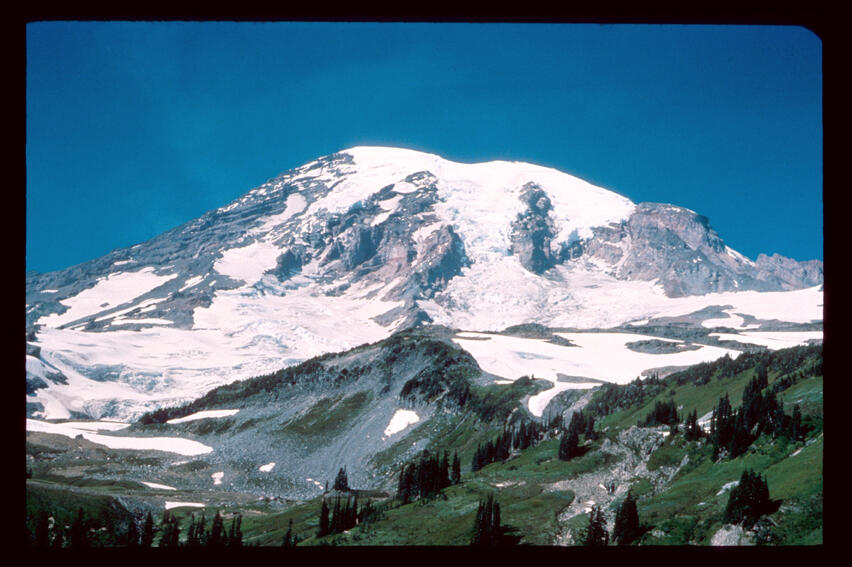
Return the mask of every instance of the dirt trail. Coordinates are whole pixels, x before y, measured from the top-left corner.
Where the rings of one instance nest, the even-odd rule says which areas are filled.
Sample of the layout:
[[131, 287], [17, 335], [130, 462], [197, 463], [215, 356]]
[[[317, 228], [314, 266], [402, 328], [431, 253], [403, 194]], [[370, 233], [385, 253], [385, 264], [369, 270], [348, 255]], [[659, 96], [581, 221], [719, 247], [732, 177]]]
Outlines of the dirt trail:
[[578, 515], [587, 513], [595, 503], [603, 510], [607, 521], [607, 528], [611, 531], [614, 524], [615, 510], [609, 509], [610, 503], [625, 496], [632, 482], [640, 478], [649, 479], [656, 493], [668, 485], [672, 478], [685, 463], [687, 458], [677, 466], [663, 466], [653, 471], [647, 469], [647, 459], [663, 442], [667, 432], [663, 430], [640, 428], [634, 426], [620, 433], [616, 442], [606, 439], [599, 450], [612, 456], [613, 463], [606, 469], [590, 472], [571, 479], [555, 482], [544, 490], [571, 490], [575, 495], [575, 500], [559, 514], [560, 532], [554, 541], [554, 545], [576, 545], [580, 534], [574, 533], [567, 525], [568, 521]]

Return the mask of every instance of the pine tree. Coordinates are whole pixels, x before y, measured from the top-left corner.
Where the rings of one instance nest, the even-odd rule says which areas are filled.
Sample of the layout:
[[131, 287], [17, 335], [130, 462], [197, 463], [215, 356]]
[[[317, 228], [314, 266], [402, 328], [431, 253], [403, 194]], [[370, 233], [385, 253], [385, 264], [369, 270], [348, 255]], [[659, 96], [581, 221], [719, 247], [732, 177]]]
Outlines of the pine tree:
[[329, 509], [325, 498], [323, 497], [320, 512], [318, 537], [324, 536], [330, 533], [329, 516]]
[[224, 536], [224, 522], [218, 510], [212, 522], [210, 534], [206, 542], [206, 546], [211, 547], [219, 547], [225, 545]]
[[789, 438], [794, 441], [801, 441], [804, 437], [801, 424], [802, 418], [801, 411], [798, 404], [794, 406], [792, 416], [790, 420], [789, 431]]
[[154, 538], [154, 524], [152, 515], [149, 510], [144, 524], [140, 543], [141, 547], [145, 548], [149, 548], [152, 546]]
[[348, 478], [345, 467], [340, 468], [335, 480], [333, 487], [334, 490], [341, 491], [349, 491]]
[[742, 524], [746, 529], [750, 529], [762, 515], [768, 513], [771, 503], [767, 482], [757, 473], [747, 469], [743, 471], [738, 485], [731, 489], [724, 516], [724, 522], [732, 524]]
[[35, 546], [44, 548], [49, 547], [50, 543], [49, 522], [49, 513], [43, 510], [39, 515], [39, 520], [35, 532]]
[[179, 538], [180, 530], [177, 518], [166, 510], [162, 524], [163, 528], [159, 543], [159, 547], [177, 547], [179, 544]]
[[292, 517], [288, 524], [288, 529], [284, 537], [282, 544], [283, 547], [293, 547], [294, 544], [292, 532]]
[[188, 529], [186, 545], [189, 547], [201, 547], [201, 535], [200, 530], [201, 524], [196, 522], [196, 517], [194, 513], [191, 516], [191, 520], [190, 525]]
[[578, 435], [575, 429], [569, 426], [568, 432], [564, 433], [560, 441], [558, 452], [558, 459], [566, 461], [570, 460], [579, 454], [579, 444]]
[[602, 512], [598, 506], [594, 505], [590, 513], [589, 524], [586, 530], [582, 541], [582, 545], [587, 546], [604, 546], [608, 545], [609, 536], [606, 527], [605, 519]]
[[636, 502], [629, 491], [626, 497], [617, 510], [613, 531], [613, 540], [616, 545], [628, 545], [638, 537], [639, 533], [639, 525], [638, 512]]
[[228, 547], [242, 547], [241, 514], [237, 513], [232, 520], [228, 541]]
[[57, 524], [55, 527], [55, 534], [51, 546], [53, 548], [63, 548], [65, 543], [65, 537], [63, 528]]
[[126, 539], [126, 546], [134, 548], [139, 546], [139, 533], [136, 524], [135, 519], [131, 517], [128, 528]]
[[459, 483], [461, 478], [460, 465], [460, 461], [457, 452], [454, 453], [451, 470], [450, 478], [451, 484], [455, 485]]
[[493, 494], [489, 494], [485, 502], [480, 501], [478, 508], [471, 539], [471, 545], [484, 546], [489, 546], [500, 545], [504, 543], [504, 529], [501, 523], [500, 509], [499, 504], [495, 502]]
[[79, 507], [77, 517], [72, 524], [70, 532], [70, 543], [72, 548], [86, 548], [90, 546], [87, 528], [82, 507]]
[[439, 464], [439, 490], [450, 486], [449, 459], [448, 451], [444, 451]]

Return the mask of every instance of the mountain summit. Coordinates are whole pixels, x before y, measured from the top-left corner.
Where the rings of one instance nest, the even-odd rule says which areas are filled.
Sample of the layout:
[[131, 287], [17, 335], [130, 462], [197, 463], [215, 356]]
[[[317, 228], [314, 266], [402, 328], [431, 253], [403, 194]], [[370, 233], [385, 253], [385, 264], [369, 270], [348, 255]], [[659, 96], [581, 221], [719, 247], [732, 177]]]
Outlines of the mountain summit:
[[[108, 416], [125, 418], [160, 405], [184, 401], [221, 384], [259, 374], [318, 355], [385, 338], [392, 332], [426, 322], [471, 330], [494, 330], [532, 322], [553, 327], [604, 328], [652, 318], [684, 316], [714, 305], [724, 318], [740, 311], [752, 320], [775, 320], [805, 323], [821, 319], [822, 262], [761, 255], [755, 263], [727, 246], [703, 216], [672, 204], [634, 203], [620, 195], [553, 169], [520, 162], [455, 163], [431, 154], [396, 148], [356, 147], [321, 158], [277, 176], [233, 202], [148, 241], [57, 272], [27, 274], [28, 414], [47, 417]], [[790, 292], [772, 299], [754, 302], [757, 292]]]

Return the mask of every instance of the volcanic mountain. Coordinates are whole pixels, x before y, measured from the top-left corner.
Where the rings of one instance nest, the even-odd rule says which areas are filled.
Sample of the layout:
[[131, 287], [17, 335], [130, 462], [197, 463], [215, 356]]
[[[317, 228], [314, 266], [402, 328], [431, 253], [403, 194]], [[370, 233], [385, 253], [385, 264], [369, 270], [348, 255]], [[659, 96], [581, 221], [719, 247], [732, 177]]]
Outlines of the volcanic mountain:
[[223, 384], [273, 371], [324, 353], [342, 351], [426, 322], [467, 331], [493, 331], [528, 323], [563, 329], [605, 329], [628, 324], [651, 323], [760, 329], [819, 323], [822, 319], [822, 262], [761, 255], [753, 261], [727, 246], [702, 215], [670, 204], [639, 203], [554, 169], [519, 162], [455, 163], [430, 154], [388, 147], [355, 147], [321, 158], [281, 174], [233, 202], [142, 243], [60, 271], [26, 274], [27, 415], [48, 418], [80, 417], [129, 419], [153, 408], [187, 401]]

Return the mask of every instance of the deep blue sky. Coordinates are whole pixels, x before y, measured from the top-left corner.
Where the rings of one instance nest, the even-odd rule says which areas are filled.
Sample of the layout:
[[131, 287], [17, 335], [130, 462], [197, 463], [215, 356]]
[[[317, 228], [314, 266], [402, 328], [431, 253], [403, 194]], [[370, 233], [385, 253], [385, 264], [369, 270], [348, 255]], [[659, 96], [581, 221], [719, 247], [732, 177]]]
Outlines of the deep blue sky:
[[298, 23], [98, 23], [48, 22], [27, 25], [27, 270], [54, 271], [142, 241], [231, 201], [280, 172], [353, 145], [393, 145], [428, 151], [456, 161], [519, 160], [554, 167], [618, 192], [635, 201], [671, 202], [704, 213], [727, 244], [750, 257], [775, 252], [801, 260], [822, 258], [822, 54], [820, 38], [800, 27], [514, 24]]

